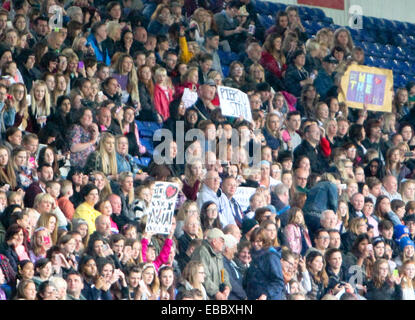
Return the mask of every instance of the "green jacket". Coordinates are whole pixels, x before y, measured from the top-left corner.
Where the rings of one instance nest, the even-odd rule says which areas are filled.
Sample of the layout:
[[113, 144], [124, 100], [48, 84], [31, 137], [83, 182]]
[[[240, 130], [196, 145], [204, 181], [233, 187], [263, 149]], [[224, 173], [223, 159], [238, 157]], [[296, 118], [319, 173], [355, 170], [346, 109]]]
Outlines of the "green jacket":
[[194, 261], [200, 261], [204, 266], [205, 275], [205, 279], [204, 286], [208, 295], [212, 299], [214, 299], [216, 294], [220, 291], [219, 287], [221, 283], [221, 272], [223, 269], [224, 277], [224, 282], [231, 290], [231, 286], [228, 274], [224, 267], [222, 254], [214, 252], [214, 251], [207, 240], [203, 240], [202, 245], [195, 250], [192, 255], [191, 260]]

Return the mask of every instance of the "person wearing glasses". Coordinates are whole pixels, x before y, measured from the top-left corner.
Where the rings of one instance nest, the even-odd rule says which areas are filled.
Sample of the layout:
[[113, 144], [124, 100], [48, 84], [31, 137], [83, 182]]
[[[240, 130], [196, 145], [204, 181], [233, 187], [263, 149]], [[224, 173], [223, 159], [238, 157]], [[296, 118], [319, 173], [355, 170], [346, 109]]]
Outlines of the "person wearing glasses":
[[310, 253], [315, 251], [319, 252], [323, 255], [324, 255], [329, 246], [330, 242], [330, 237], [329, 232], [325, 229], [320, 228], [316, 231], [314, 235], [314, 247], [310, 247], [307, 251], [305, 255], [307, 257]]

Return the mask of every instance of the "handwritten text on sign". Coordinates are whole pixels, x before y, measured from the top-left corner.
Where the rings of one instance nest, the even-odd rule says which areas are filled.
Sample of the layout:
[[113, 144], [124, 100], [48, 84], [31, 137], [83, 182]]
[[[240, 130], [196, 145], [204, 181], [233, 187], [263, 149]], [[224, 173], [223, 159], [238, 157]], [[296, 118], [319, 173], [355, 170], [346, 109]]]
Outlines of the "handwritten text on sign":
[[244, 212], [249, 206], [249, 200], [252, 195], [256, 192], [256, 189], [255, 188], [247, 187], [238, 187], [235, 194], [234, 195], [234, 199], [238, 202], [241, 207], [241, 208]]
[[220, 106], [222, 111], [222, 115], [226, 116], [239, 118], [241, 116], [246, 120], [252, 122], [252, 117], [250, 103], [247, 94], [237, 89], [223, 86], [218, 86], [218, 93], [220, 102]]
[[156, 182], [150, 208], [151, 209], [146, 226], [146, 232], [150, 232], [158, 234], [169, 234], [171, 228], [172, 222], [172, 218], [174, 214], [175, 206], [179, 188], [176, 184], [164, 182]]
[[350, 74], [349, 87], [347, 93], [347, 100], [357, 102], [368, 104], [372, 104], [380, 106], [383, 106], [384, 102], [384, 95], [386, 83], [386, 76], [373, 74], [363, 72], [359, 72], [352, 71]]
[[348, 107], [353, 108], [362, 109], [365, 105], [369, 111], [384, 112], [391, 112], [393, 96], [393, 74], [392, 70], [371, 67], [359, 65], [350, 65], [342, 77], [341, 82], [339, 96], [339, 102], [344, 102]]

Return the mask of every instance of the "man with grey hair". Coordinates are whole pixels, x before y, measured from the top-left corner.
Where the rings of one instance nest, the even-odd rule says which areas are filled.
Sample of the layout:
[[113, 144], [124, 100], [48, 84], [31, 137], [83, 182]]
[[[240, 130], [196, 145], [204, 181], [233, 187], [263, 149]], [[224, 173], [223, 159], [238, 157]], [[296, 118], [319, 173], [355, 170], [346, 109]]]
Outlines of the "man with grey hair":
[[189, 216], [185, 218], [184, 222], [183, 231], [184, 231], [182, 235], [178, 239], [179, 252], [186, 252], [189, 245], [192, 240], [197, 238], [200, 227], [200, 225], [199, 218], [195, 215], [189, 215]]
[[82, 10], [80, 7], [72, 6], [66, 10], [66, 12], [71, 21], [75, 21], [79, 22], [83, 24], [83, 15]]
[[235, 238], [239, 244], [239, 242], [242, 236], [240, 228], [236, 225], [232, 224], [228, 224], [223, 230], [225, 235], [231, 235]]
[[220, 184], [221, 180], [217, 171], [213, 170], [209, 170], [206, 175], [201, 189], [197, 198], [197, 204], [200, 210], [204, 203], [208, 201], [213, 201], [217, 206], [219, 219], [222, 227], [226, 227], [229, 224], [236, 224], [228, 199], [224, 193], [220, 188]]
[[321, 227], [327, 230], [336, 229], [338, 221], [338, 218], [336, 214], [333, 210], [326, 210], [324, 211], [323, 211], [320, 217], [320, 223]]
[[225, 240], [225, 236], [221, 230], [217, 228], [212, 228], [207, 233], [207, 239], [203, 241], [201, 246], [195, 249], [191, 257], [191, 261], [199, 261], [203, 264], [205, 273], [205, 280], [204, 285], [209, 298], [215, 300], [227, 300], [232, 288], [229, 280], [229, 276], [224, 267], [222, 253]]
[[229, 295], [228, 300], [244, 300], [248, 298], [242, 284], [243, 278], [243, 274], [241, 269], [233, 260], [235, 255], [237, 251], [238, 240], [234, 236], [230, 234], [225, 234], [223, 256], [223, 260], [224, 266], [229, 276], [229, 280], [231, 284], [232, 289]]
[[274, 187], [272, 192], [271, 195], [271, 204], [274, 206], [281, 221], [281, 226], [284, 227], [288, 224], [289, 214], [290, 205], [289, 204], [289, 190], [287, 186], [283, 184], [279, 184]]
[[109, 216], [101, 215], [95, 219], [95, 223], [96, 231], [90, 235], [90, 241], [93, 241], [95, 238], [100, 237], [105, 238], [103, 239], [109, 240], [110, 237], [112, 233], [111, 230], [111, 221]]

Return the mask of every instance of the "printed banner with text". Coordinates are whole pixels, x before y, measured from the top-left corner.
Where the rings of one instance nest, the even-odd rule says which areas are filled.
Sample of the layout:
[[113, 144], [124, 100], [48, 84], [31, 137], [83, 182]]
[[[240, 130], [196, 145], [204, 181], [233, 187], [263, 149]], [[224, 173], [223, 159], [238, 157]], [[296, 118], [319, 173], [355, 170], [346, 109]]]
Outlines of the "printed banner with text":
[[145, 231], [150, 232], [157, 234], [169, 234], [171, 229], [172, 221], [172, 216], [173, 218], [179, 188], [177, 184], [166, 182], [161, 182], [157, 181], [155, 185], [152, 199], [150, 207], [151, 211], [148, 218]]
[[239, 118], [241, 115], [246, 121], [252, 122], [252, 117], [250, 103], [247, 94], [237, 89], [229, 87], [218, 86], [217, 90], [218, 92], [220, 103], [220, 107], [222, 111], [222, 115], [226, 116]]
[[345, 102], [348, 107], [362, 109], [364, 104], [367, 105], [368, 110], [380, 112], [392, 112], [393, 88], [393, 74], [392, 70], [371, 67], [358, 65], [350, 65], [341, 80], [341, 89], [339, 95], [339, 102]]

